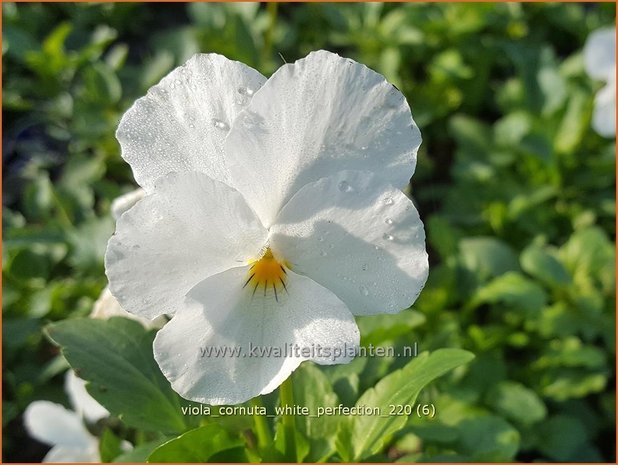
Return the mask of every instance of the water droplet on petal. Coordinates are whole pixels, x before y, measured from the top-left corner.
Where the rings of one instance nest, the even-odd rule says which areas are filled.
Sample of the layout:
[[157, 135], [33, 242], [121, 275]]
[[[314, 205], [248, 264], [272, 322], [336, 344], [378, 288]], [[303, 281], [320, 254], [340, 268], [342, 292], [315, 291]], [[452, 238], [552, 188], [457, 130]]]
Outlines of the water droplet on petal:
[[344, 181], [339, 182], [338, 187], [341, 192], [351, 192], [353, 189], [348, 182], [344, 180]]
[[363, 296], [367, 296], [369, 295], [369, 291], [366, 286], [362, 285], [359, 288], [359, 290]]
[[334, 248], [334, 244], [330, 243], [332, 244], [329, 244], [329, 248], [332, 249]]
[[320, 252], [320, 254], [322, 257], [326, 257], [327, 256], [327, 252], [323, 250]]
[[385, 233], [383, 236], [383, 239], [390, 241], [392, 241], [394, 238], [395, 237], [389, 234]]
[[254, 93], [255, 92], [251, 89], [247, 87], [239, 87], [237, 90], [241, 95], [252, 96]]
[[177, 85], [181, 85], [181, 81], [180, 80], [176, 80], [175, 83]]
[[363, 271], [366, 271], [368, 269], [368, 265], [367, 264], [363, 264], [361, 268], [362, 268]]
[[386, 218], [385, 221], [386, 224], [391, 225], [393, 224], [393, 220], [390, 218]]
[[392, 197], [386, 197], [384, 200], [384, 204], [388, 206], [393, 205], [394, 203], [394, 199], [393, 201]]
[[228, 130], [229, 128], [228, 124], [223, 121], [219, 120], [220, 119], [213, 118], [212, 121], [214, 126], [219, 129], [224, 130]]
[[321, 235], [318, 239], [319, 242], [323, 242], [324, 241], [324, 237], [322, 236]]

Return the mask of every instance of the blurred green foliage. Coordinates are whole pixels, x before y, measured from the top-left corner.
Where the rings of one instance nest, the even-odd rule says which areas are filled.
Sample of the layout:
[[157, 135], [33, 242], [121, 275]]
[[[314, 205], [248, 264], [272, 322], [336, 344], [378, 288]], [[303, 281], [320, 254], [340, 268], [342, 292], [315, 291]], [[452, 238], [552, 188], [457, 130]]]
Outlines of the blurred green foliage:
[[[429, 281], [414, 309], [395, 316], [360, 318], [363, 343], [402, 346], [418, 341], [423, 351], [457, 346], [475, 353], [477, 359], [422, 391], [419, 400], [436, 404], [435, 419], [410, 417], [367, 459], [414, 461], [615, 461], [615, 141], [601, 138], [589, 128], [594, 93], [600, 86], [585, 76], [581, 50], [589, 32], [615, 22], [615, 4], [601, 4], [249, 4], [19, 4], [3, 3], [3, 460], [37, 461], [46, 450], [26, 437], [20, 415], [35, 398], [65, 402], [60, 373], [68, 366], [40, 331], [47, 322], [87, 315], [106, 282], [102, 262], [105, 245], [114, 228], [109, 212], [111, 200], [134, 187], [130, 170], [120, 157], [114, 133], [121, 114], [153, 84], [196, 52], [218, 52], [270, 74], [284, 61], [291, 62], [320, 47], [348, 56], [381, 72], [406, 95], [424, 138], [411, 191], [426, 225], [431, 264]], [[349, 405], [407, 359], [359, 359], [346, 366], [321, 368], [304, 367], [294, 376], [312, 381], [323, 398]], [[153, 447], [137, 434], [139, 447], [131, 459], [145, 458]], [[104, 457], [112, 460], [113, 433], [103, 434]]]

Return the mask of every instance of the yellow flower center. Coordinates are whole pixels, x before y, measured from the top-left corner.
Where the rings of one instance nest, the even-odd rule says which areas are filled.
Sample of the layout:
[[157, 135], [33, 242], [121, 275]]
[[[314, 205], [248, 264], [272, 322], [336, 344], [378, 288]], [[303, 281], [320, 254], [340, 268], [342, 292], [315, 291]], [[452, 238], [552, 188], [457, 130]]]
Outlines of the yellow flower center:
[[287, 273], [286, 268], [290, 268], [286, 261], [279, 262], [274, 256], [269, 246], [262, 256], [256, 260], [250, 261], [251, 265], [248, 272], [248, 277], [243, 287], [244, 288], [248, 286], [253, 288], [253, 294], [262, 289], [265, 297], [269, 292], [273, 292], [276, 300], [278, 301], [279, 295], [282, 290], [287, 292], [286, 282], [287, 280]]

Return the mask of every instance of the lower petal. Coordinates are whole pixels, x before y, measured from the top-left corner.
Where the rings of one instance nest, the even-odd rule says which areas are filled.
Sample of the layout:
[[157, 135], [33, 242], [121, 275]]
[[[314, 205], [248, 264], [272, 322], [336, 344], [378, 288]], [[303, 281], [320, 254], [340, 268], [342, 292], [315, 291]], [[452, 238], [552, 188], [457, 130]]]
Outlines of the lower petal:
[[310, 279], [288, 271], [285, 287], [278, 290], [243, 288], [249, 269], [241, 266], [206, 279], [189, 292], [183, 309], [158, 333], [154, 343], [155, 358], [176, 392], [187, 399], [210, 404], [237, 404], [273, 390], [282, 383], [303, 360], [313, 360], [322, 364], [346, 363], [350, 361], [359, 343], [359, 333], [354, 318], [345, 305], [332, 293]]

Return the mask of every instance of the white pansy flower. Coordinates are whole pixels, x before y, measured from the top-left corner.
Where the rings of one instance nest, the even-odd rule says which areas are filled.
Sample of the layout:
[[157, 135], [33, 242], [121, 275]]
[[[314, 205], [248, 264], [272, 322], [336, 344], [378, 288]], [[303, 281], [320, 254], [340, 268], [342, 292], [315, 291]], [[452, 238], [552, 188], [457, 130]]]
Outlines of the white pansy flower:
[[584, 48], [584, 62], [587, 73], [593, 79], [606, 82], [605, 86], [598, 92], [595, 98], [592, 126], [597, 133], [605, 137], [615, 137], [616, 131], [616, 123], [615, 119], [616, 107], [616, 28], [605, 28], [593, 32], [588, 38]]
[[[424, 230], [415, 206], [401, 191], [412, 175], [421, 138], [404, 96], [379, 74], [358, 63], [321, 50], [294, 63], [284, 65], [267, 80], [255, 70], [215, 54], [198, 54], [168, 75], [125, 113], [117, 132], [123, 155], [147, 195], [118, 219], [116, 232], [108, 244], [106, 268], [111, 290], [125, 310], [150, 319], [165, 313], [174, 317], [157, 335], [154, 344], [154, 357], [175, 390], [185, 398], [212, 404], [239, 403], [276, 389], [304, 359], [323, 364], [348, 363], [360, 341], [354, 316], [397, 312], [412, 305], [426, 281], [428, 269]], [[213, 348], [230, 350], [223, 355], [207, 354]]]
[[29, 435], [41, 442], [53, 446], [44, 458], [42, 462], [100, 462], [99, 445], [98, 439], [89, 432], [83, 422], [83, 418], [90, 422], [95, 422], [109, 415], [109, 412], [90, 396], [85, 389], [85, 382], [76, 376], [70, 369], [65, 376], [65, 388], [74, 410], [68, 410], [64, 406], [48, 401], [35, 401], [28, 406], [24, 414], [24, 422]]

